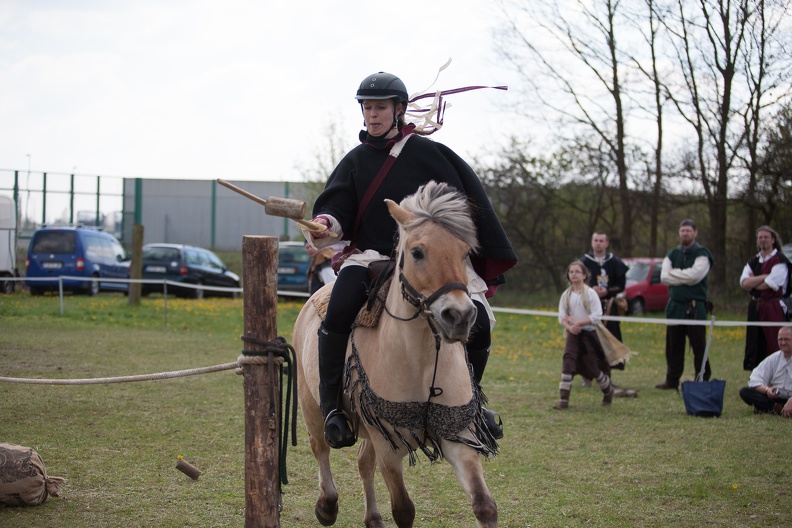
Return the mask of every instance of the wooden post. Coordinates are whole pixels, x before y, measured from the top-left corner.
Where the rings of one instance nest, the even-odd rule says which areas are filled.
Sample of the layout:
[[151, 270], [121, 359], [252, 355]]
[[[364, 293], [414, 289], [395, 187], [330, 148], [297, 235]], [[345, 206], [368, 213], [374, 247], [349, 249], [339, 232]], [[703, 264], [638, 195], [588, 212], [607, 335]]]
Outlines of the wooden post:
[[[135, 223], [132, 227], [131, 263], [130, 264], [130, 279], [139, 280], [142, 278], [142, 248], [144, 236], [144, 226]], [[138, 282], [129, 283], [128, 294], [128, 306], [136, 306], [140, 304], [142, 284]]]
[[[270, 354], [267, 361], [242, 363], [245, 399], [245, 493], [246, 501], [245, 528], [279, 528], [280, 493], [279, 476], [278, 427], [281, 405], [278, 387], [279, 373], [283, 360]], [[278, 241], [277, 237], [243, 236], [244, 337], [273, 342], [277, 336], [277, 279]], [[245, 351], [264, 351], [264, 346], [246, 342]]]

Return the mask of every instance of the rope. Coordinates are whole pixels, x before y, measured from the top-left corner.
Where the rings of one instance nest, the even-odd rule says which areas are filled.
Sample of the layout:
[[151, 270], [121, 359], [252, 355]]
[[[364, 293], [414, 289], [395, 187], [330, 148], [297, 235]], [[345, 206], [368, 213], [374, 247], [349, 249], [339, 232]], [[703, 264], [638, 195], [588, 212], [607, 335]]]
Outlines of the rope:
[[[614, 321], [634, 323], [662, 324], [667, 325], [709, 326], [713, 323], [708, 320], [672, 319], [660, 318], [654, 318], [631, 316], [608, 316], [602, 315], [602, 321]], [[724, 327], [751, 326], [791, 326], [785, 322], [733, 321], [716, 321], [713, 326]], [[492, 307], [493, 312], [527, 315], [545, 316], [558, 318], [559, 313], [551, 311]]]
[[[289, 417], [291, 413], [292, 425], [292, 445], [297, 447], [297, 410], [296, 353], [293, 347], [284, 338], [279, 336], [273, 341], [267, 341], [243, 335], [241, 338], [244, 342], [258, 345], [263, 350], [243, 350], [242, 354], [238, 359], [238, 364], [267, 364], [270, 381], [270, 387], [272, 391], [274, 383], [272, 383], [273, 373], [274, 357], [281, 358], [286, 366], [286, 371], [278, 365], [278, 370], [280, 374], [278, 387], [279, 393], [278, 402], [284, 402], [283, 393], [283, 377], [287, 374], [287, 386], [284, 412], [279, 414], [278, 429], [279, 455], [279, 475], [281, 486], [280, 492], [282, 493], [282, 485], [288, 484], [286, 465], [287, 451], [289, 432]], [[271, 393], [269, 400], [270, 404], [269, 414], [275, 414], [274, 403], [275, 399]], [[242, 374], [241, 367], [236, 373]], [[285, 415], [285, 427], [283, 423]]]
[[[254, 351], [244, 350], [236, 362], [216, 365], [207, 367], [140, 375], [97, 378], [67, 379], [19, 378], [0, 376], [0, 382], [27, 384], [58, 385], [74, 385], [105, 384], [146, 381], [177, 378], [234, 369], [238, 374], [242, 374], [242, 365], [247, 364], [268, 365], [271, 381], [273, 374], [273, 356], [281, 358], [286, 365], [287, 383], [285, 406], [285, 412], [280, 414], [278, 433], [280, 460], [280, 483], [288, 484], [286, 469], [286, 455], [289, 433], [289, 416], [291, 408], [292, 422], [292, 445], [297, 447], [297, 395], [296, 372], [296, 351], [280, 336], [274, 341], [265, 341], [242, 335], [243, 342], [259, 345], [263, 350]], [[280, 393], [278, 402], [283, 402], [283, 384], [284, 370], [279, 367], [280, 381], [278, 386]], [[270, 396], [270, 414], [274, 414], [274, 397]], [[285, 415], [285, 428], [282, 424]]]
[[135, 375], [114, 377], [71, 379], [53, 379], [31, 378], [0, 377], [0, 382], [31, 384], [60, 385], [73, 385], [106, 384], [158, 380], [190, 376], [234, 369], [239, 366], [239, 362], [234, 362], [199, 368], [140, 375]]

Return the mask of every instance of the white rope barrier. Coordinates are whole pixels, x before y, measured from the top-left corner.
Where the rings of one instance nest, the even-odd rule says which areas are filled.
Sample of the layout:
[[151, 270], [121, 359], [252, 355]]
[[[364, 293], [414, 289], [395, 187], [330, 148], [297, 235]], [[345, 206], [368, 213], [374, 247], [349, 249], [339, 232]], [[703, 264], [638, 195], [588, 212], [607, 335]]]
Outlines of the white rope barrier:
[[104, 384], [158, 380], [190, 376], [228, 370], [235, 369], [241, 365], [237, 362], [233, 362], [206, 367], [141, 375], [97, 378], [69, 379], [16, 378], [12, 377], [4, 377], [0, 376], [0, 382], [52, 385], [75, 385]]
[[[265, 361], [257, 358], [253, 359], [241, 356], [236, 362], [198, 368], [149, 374], [98, 378], [65, 379], [19, 378], [0, 376], [0, 382], [49, 385], [74, 385], [105, 384], [159, 380], [190, 376], [240, 368], [242, 363], [248, 362]], [[721, 326], [725, 327], [746, 326], [792, 326], [790, 323], [766, 322], [725, 321], [703, 320], [690, 320], [613, 316], [603, 316], [602, 320], [606, 321], [611, 320], [625, 322], [673, 325]], [[553, 317], [557, 318], [560, 313], [547, 311], [492, 307], [494, 312], [522, 315], [529, 315]]]
[[[709, 320], [672, 319], [660, 318], [650, 318], [629, 316], [601, 316], [602, 321], [614, 321], [638, 323], [659, 324], [669, 325], [708, 326], [712, 325], [717, 326], [729, 327], [742, 326], [766, 326], [771, 327], [788, 326], [792, 326], [792, 323], [784, 322], [761, 322], [757, 321], [753, 322], [743, 321], [717, 321], [713, 322]], [[492, 307], [493, 312], [509, 313], [513, 314], [558, 317], [559, 313], [555, 312]]]

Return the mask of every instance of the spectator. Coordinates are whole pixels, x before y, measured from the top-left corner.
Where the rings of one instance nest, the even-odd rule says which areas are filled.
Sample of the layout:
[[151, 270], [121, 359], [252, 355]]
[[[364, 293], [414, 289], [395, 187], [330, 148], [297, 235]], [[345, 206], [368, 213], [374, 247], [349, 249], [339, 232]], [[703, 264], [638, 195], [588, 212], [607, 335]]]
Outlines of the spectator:
[[336, 277], [334, 270], [332, 268], [332, 257], [336, 254], [336, 250], [331, 247], [327, 247], [320, 250], [314, 247], [306, 241], [305, 244], [305, 249], [311, 259], [311, 262], [307, 274], [309, 289], [309, 293], [312, 295], [323, 286], [334, 281]]
[[[788, 292], [792, 268], [788, 259], [781, 250], [782, 242], [777, 232], [768, 226], [761, 226], [756, 233], [757, 245], [759, 252], [749, 260], [743, 270], [740, 280], [741, 287], [750, 293], [751, 297], [748, 307], [747, 321], [751, 322], [755, 321], [768, 322], [786, 322], [788, 318], [788, 308], [782, 299]], [[778, 349], [777, 337], [780, 326], [765, 326], [759, 327], [748, 325], [746, 331], [746, 340], [743, 370], [751, 370], [770, 354]]]
[[[592, 251], [583, 255], [580, 259], [588, 269], [590, 278], [588, 284], [598, 296], [602, 304], [602, 311], [604, 315], [621, 315], [626, 312], [626, 300], [623, 300], [625, 310], [620, 311], [617, 302], [617, 295], [625, 290], [628, 266], [612, 253], [607, 252], [609, 245], [609, 238], [604, 231], [595, 231], [592, 235], [591, 241]], [[619, 321], [606, 321], [605, 326], [619, 341], [623, 341]], [[583, 376], [583, 386], [587, 387], [591, 385], [591, 380]], [[620, 370], [624, 370], [624, 363], [620, 363], [612, 367]]]
[[[588, 269], [590, 276], [588, 284], [597, 294], [601, 300], [604, 315], [620, 315], [615, 301], [618, 294], [624, 291], [626, 284], [627, 265], [612, 253], [607, 252], [609, 241], [607, 234], [601, 231], [595, 231], [591, 238], [592, 251], [586, 254], [580, 259]], [[605, 326], [619, 341], [623, 341], [619, 321], [606, 321]]]
[[747, 387], [741, 388], [739, 394], [745, 403], [754, 406], [754, 413], [773, 413], [788, 418], [792, 417], [792, 327], [784, 326], [777, 332], [777, 339], [780, 349], [767, 357], [752, 371]]
[[560, 398], [553, 408], [561, 410], [568, 409], [573, 377], [578, 373], [596, 381], [604, 395], [601, 405], [611, 405], [614, 394], [614, 389], [611, 384], [609, 375], [610, 367], [606, 360], [596, 333], [595, 327], [599, 322], [602, 315], [602, 305], [596, 293], [585, 284], [590, 276], [587, 268], [581, 261], [575, 261], [568, 266], [566, 276], [570, 286], [562, 295], [559, 302], [558, 317], [559, 323], [565, 328], [565, 345], [562, 366], [561, 380], [559, 384]]
[[[710, 251], [696, 242], [697, 232], [694, 220], [686, 219], [681, 222], [678, 233], [680, 244], [669, 252], [662, 263], [661, 281], [669, 286], [669, 300], [666, 307], [666, 319], [705, 320], [707, 316], [708, 274], [714, 261]], [[703, 380], [709, 380], [711, 375], [710, 362], [702, 366], [703, 358], [706, 346], [706, 327], [701, 325], [668, 324], [666, 331], [666, 353], [667, 371], [665, 381], [655, 387], [664, 390], [672, 389], [678, 390], [681, 376], [684, 370], [685, 352], [686, 336], [694, 353], [694, 367], [697, 376], [700, 369], [704, 368]]]

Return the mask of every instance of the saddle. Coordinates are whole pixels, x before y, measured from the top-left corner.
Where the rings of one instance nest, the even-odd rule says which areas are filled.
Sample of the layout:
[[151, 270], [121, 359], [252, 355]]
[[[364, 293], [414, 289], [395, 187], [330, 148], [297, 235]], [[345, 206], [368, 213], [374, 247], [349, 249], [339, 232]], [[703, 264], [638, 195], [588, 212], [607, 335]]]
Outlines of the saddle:
[[[390, 280], [395, 269], [395, 260], [391, 259], [371, 263], [368, 268], [370, 276], [372, 280], [366, 304], [362, 307], [353, 323], [353, 327], [375, 328], [378, 323], [385, 305], [390, 286]], [[320, 319], [325, 318], [332, 289], [327, 289], [316, 293], [310, 299], [314, 306]]]

